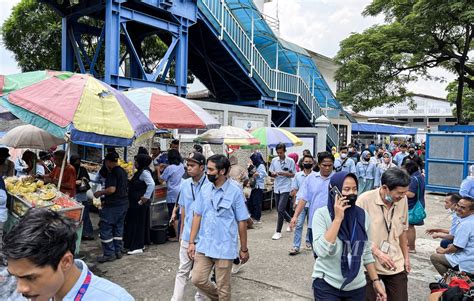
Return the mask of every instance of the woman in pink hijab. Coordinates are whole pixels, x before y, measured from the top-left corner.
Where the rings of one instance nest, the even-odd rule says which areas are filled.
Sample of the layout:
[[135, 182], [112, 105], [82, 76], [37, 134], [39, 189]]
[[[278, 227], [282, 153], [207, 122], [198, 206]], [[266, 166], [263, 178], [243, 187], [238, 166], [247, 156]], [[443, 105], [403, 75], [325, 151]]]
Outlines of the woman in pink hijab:
[[296, 168], [296, 171], [299, 172], [300, 170], [298, 163], [298, 161], [299, 157], [297, 153], [291, 153], [287, 155], [289, 156], [287, 157], [289, 157], [294, 160]]

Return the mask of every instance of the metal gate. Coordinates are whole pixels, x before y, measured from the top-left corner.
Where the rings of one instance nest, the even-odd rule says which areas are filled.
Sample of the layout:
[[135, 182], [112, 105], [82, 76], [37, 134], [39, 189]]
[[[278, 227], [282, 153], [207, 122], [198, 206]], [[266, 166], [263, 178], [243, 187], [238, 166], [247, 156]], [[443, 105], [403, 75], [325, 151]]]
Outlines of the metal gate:
[[434, 133], [427, 134], [426, 143], [425, 171], [426, 173], [426, 189], [435, 192], [458, 192], [462, 181], [468, 174], [468, 167], [474, 163], [474, 134], [458, 133]]

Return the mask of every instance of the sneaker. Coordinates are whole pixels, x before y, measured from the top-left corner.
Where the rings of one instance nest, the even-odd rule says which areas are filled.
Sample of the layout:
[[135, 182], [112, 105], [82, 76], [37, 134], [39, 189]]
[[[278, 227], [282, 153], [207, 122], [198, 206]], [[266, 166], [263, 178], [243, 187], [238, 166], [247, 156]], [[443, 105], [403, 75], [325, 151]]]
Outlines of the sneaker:
[[277, 232], [272, 236], [272, 240], [279, 240], [281, 237], [282, 236], [281, 233]]
[[294, 248], [290, 249], [289, 255], [292, 256], [296, 255], [300, 253], [300, 250], [298, 248], [292, 247]]
[[128, 255], [132, 255], [139, 254], [143, 253], [143, 249], [138, 249], [134, 250], [127, 252]]
[[82, 236], [81, 240], [86, 241], [93, 241], [95, 238], [92, 236], [86, 235], [82, 235]]
[[97, 262], [100, 263], [110, 262], [116, 260], [116, 256], [110, 255], [112, 256], [104, 256], [106, 255], [97, 257]]
[[311, 250], [312, 248], [312, 244], [310, 242], [306, 242], [306, 249]]
[[257, 224], [262, 224], [262, 221], [260, 220], [255, 220], [254, 223]]
[[121, 259], [123, 256], [122, 252], [119, 252], [114, 255], [116, 255], [116, 259]]
[[231, 273], [233, 274], [237, 274], [241, 269], [247, 262], [246, 263], [236, 264], [238, 265], [234, 264], [233, 265]]
[[442, 276], [438, 274], [439, 275], [435, 275], [434, 278], [436, 282], [440, 282], [443, 278], [443, 276]]
[[290, 226], [287, 226], [286, 231], [288, 232], [292, 232], [292, 230]]

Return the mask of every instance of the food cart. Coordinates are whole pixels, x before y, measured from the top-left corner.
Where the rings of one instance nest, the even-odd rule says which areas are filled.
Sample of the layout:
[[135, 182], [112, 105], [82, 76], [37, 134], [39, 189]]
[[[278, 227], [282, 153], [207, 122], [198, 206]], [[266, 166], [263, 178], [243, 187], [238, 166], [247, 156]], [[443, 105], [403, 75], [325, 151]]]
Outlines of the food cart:
[[72, 198], [57, 190], [56, 186], [52, 184], [45, 184], [40, 180], [35, 180], [31, 177], [9, 177], [5, 179], [6, 188], [10, 196], [9, 205], [8, 218], [3, 231], [8, 232], [26, 213], [30, 208], [46, 208], [50, 210], [55, 211], [73, 220], [77, 226], [77, 230], [76, 253], [78, 253], [82, 234], [82, 218], [84, 206]]

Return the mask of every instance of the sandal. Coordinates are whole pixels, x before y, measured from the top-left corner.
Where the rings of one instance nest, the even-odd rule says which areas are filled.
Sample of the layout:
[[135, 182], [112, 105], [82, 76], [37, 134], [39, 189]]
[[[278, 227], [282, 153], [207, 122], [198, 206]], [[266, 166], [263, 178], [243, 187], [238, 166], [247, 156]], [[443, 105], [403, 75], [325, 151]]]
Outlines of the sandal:
[[296, 248], [294, 248], [294, 247], [290, 250], [289, 255], [292, 256], [296, 255], [300, 253], [300, 250]]

